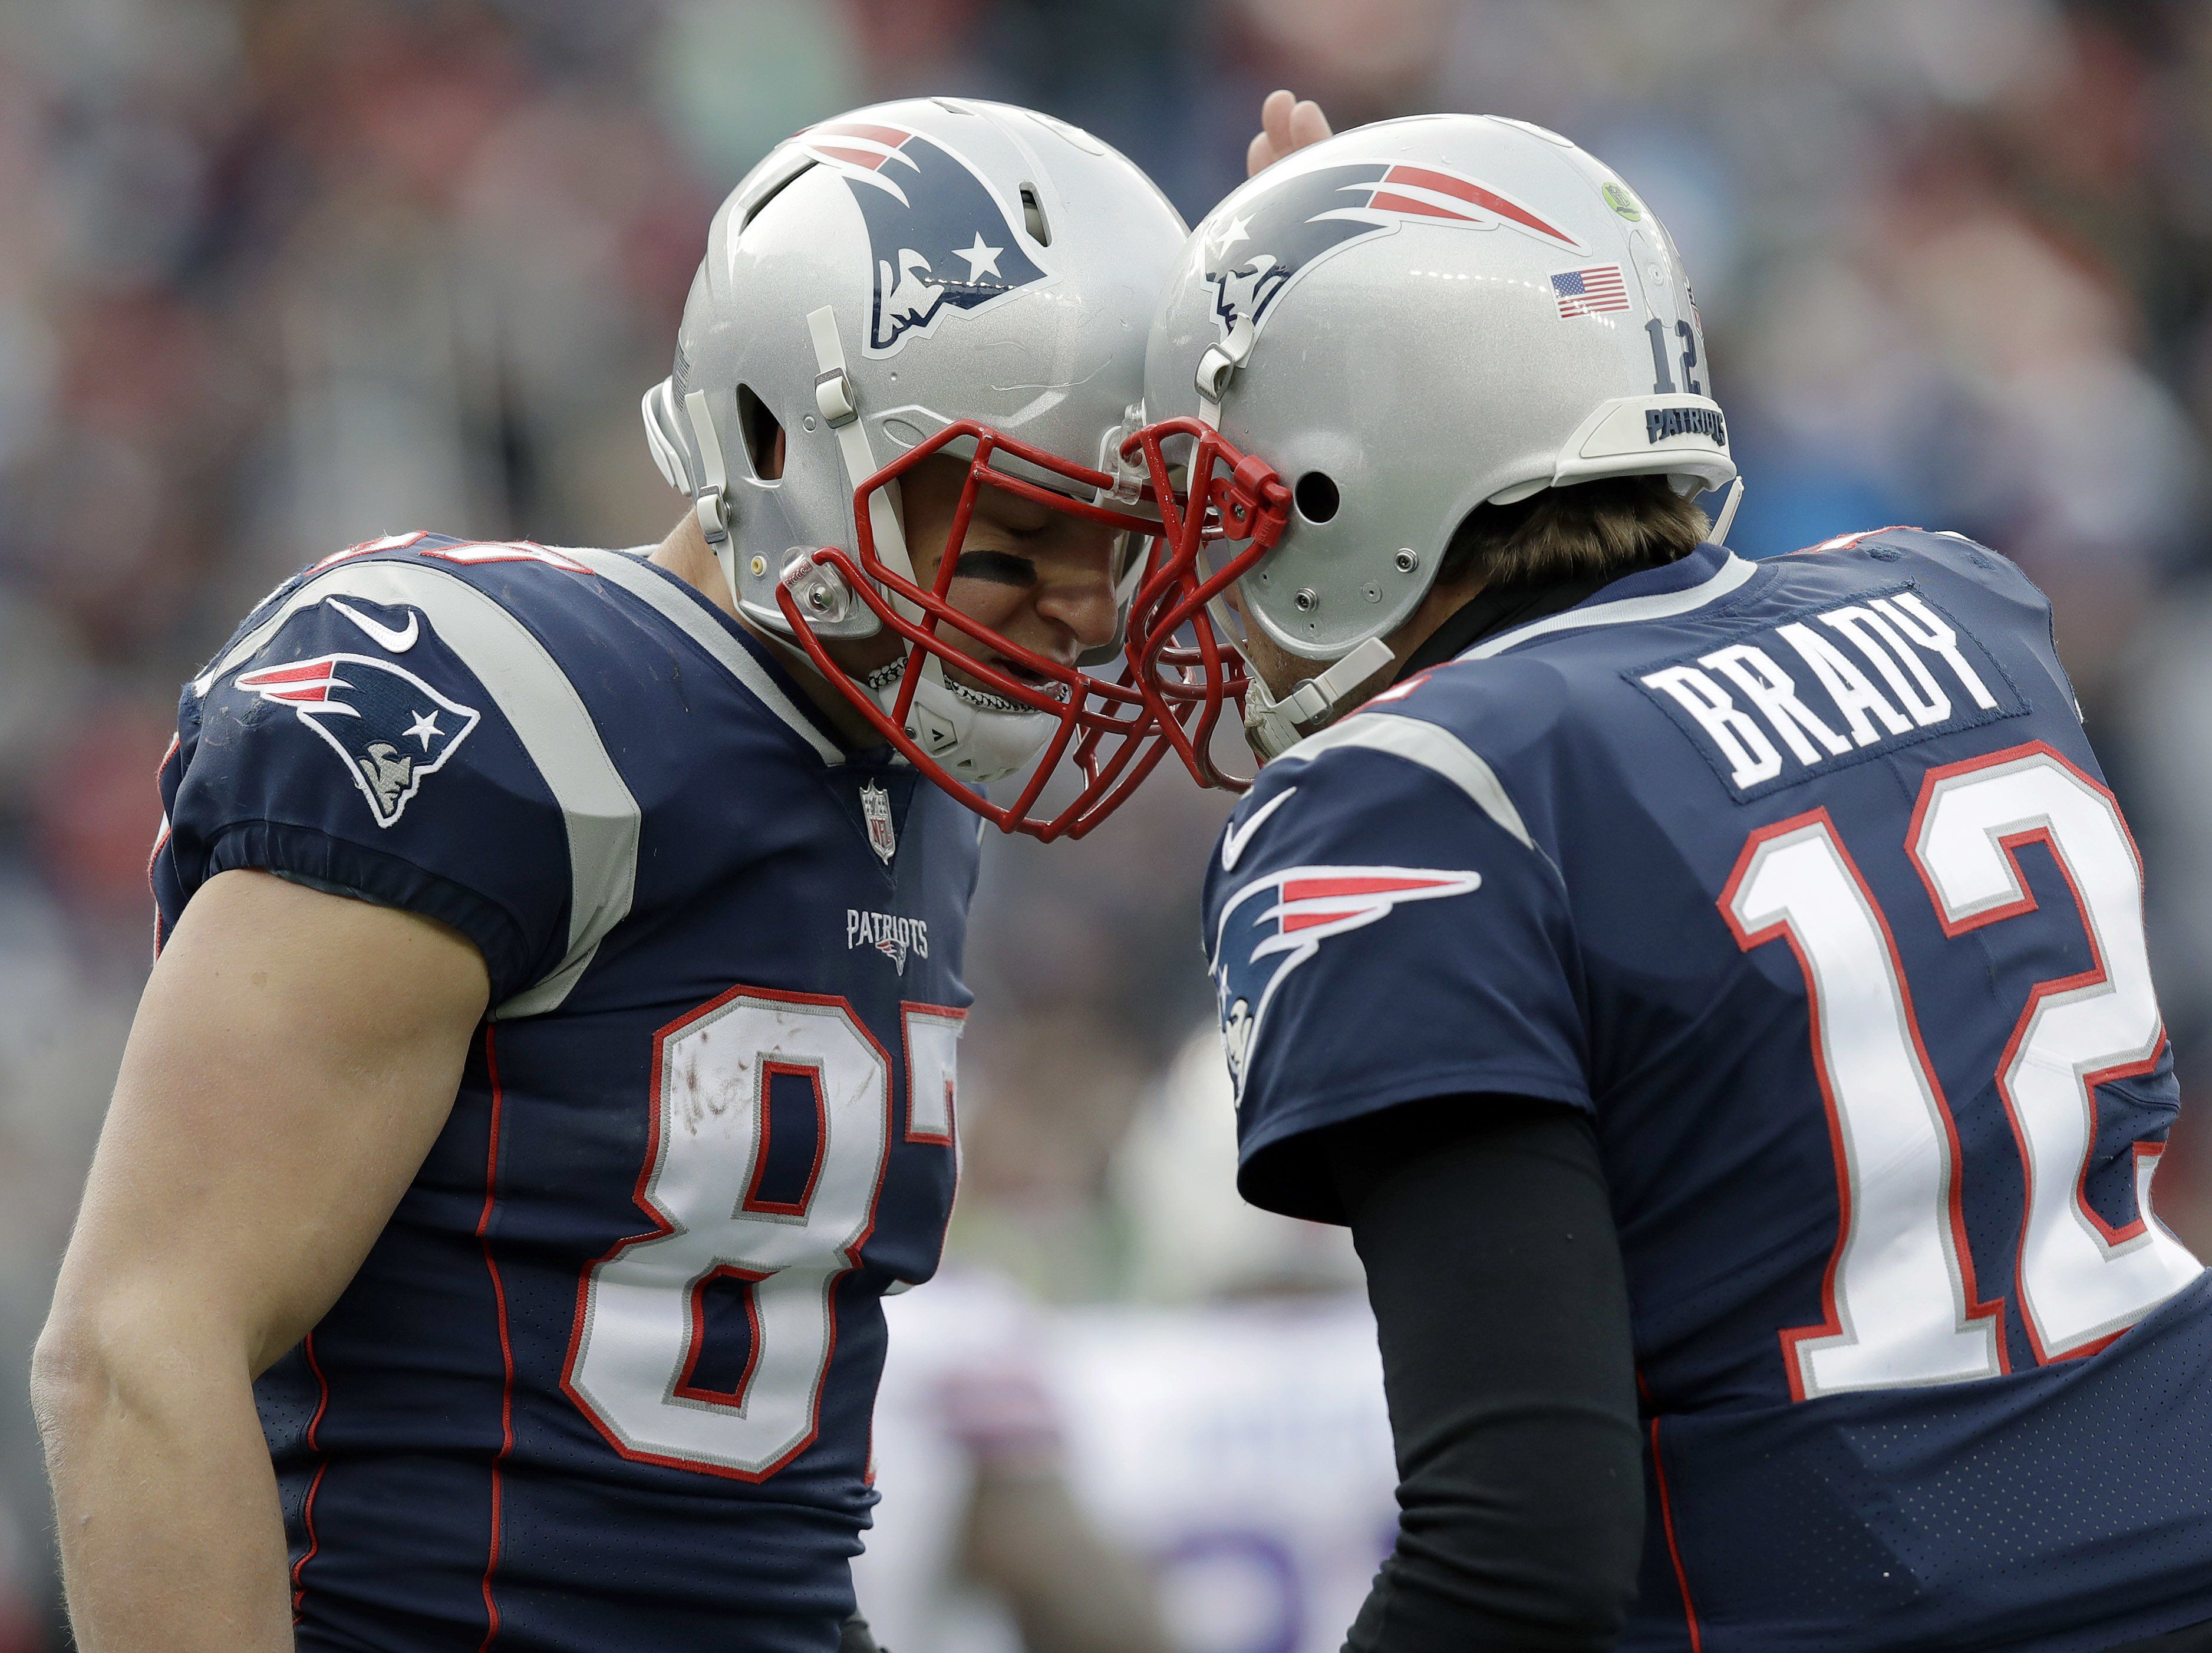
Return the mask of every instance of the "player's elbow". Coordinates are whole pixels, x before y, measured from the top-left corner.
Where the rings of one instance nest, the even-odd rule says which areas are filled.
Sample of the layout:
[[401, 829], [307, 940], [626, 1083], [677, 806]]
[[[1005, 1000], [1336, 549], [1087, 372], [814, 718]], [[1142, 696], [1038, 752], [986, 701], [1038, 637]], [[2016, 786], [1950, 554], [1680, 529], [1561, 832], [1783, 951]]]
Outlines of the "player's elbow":
[[216, 1316], [205, 1314], [178, 1315], [173, 1293], [158, 1293], [168, 1301], [159, 1307], [121, 1284], [89, 1285], [81, 1282], [59, 1291], [32, 1354], [30, 1396], [39, 1431], [50, 1459], [114, 1420], [127, 1418], [179, 1423], [212, 1380], [220, 1383], [228, 1375], [246, 1382], [245, 1357], [209, 1335]]
[[96, 1418], [109, 1385], [106, 1364], [99, 1341], [82, 1316], [57, 1307], [43, 1327], [33, 1349], [30, 1374], [30, 1398], [39, 1432], [50, 1456], [57, 1455]]

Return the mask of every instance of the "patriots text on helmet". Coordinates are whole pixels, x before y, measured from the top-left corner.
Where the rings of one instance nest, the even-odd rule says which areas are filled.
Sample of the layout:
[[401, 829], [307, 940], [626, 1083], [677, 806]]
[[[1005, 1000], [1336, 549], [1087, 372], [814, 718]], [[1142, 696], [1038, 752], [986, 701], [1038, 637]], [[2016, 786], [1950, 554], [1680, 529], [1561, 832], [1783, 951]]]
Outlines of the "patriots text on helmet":
[[1716, 408], [1680, 407], [1646, 410], [1644, 418], [1648, 441], [1652, 444], [1677, 435], [1702, 435], [1724, 447], [1727, 438], [1724, 417]]

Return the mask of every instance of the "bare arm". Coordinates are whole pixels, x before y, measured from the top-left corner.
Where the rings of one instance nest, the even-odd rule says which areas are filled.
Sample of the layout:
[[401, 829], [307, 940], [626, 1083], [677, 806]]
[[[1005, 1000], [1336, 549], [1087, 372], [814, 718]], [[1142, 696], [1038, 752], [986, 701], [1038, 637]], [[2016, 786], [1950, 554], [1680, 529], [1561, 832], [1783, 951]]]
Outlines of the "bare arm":
[[413, 915], [240, 871], [220, 874], [197, 892], [159, 959], [138, 1010], [33, 1371], [33, 1395], [54, 1490], [67, 1595], [78, 1646], [87, 1653], [289, 1653], [293, 1643], [277, 1490], [251, 1393], [251, 1381], [313, 1327], [357, 1269], [445, 1122], [489, 989], [482, 956], [458, 933]]

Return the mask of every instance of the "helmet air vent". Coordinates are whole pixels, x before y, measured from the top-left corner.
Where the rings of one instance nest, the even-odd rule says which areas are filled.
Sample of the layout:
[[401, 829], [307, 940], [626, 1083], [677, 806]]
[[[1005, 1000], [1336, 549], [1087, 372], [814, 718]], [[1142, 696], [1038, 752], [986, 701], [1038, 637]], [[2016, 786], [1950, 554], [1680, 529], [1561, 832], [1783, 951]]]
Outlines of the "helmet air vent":
[[745, 211], [738, 227], [737, 235], [741, 238], [746, 229], [778, 196], [817, 164], [811, 157], [803, 157], [800, 164], [793, 167], [787, 175], [770, 185]]
[[1024, 182], [1019, 187], [1019, 197], [1023, 210], [1024, 226], [1030, 237], [1040, 246], [1049, 246], [1051, 240], [1050, 228], [1042, 209], [1036, 187], [1031, 183]]
[[780, 480], [784, 465], [785, 448], [781, 425], [749, 385], [740, 384], [736, 388], [736, 400], [745, 453], [755, 477], [763, 482], [773, 483]]
[[1316, 525], [1327, 523], [1337, 514], [1340, 505], [1340, 491], [1333, 478], [1321, 471], [1309, 471], [1298, 478], [1293, 491], [1293, 499], [1299, 515], [1306, 520]]

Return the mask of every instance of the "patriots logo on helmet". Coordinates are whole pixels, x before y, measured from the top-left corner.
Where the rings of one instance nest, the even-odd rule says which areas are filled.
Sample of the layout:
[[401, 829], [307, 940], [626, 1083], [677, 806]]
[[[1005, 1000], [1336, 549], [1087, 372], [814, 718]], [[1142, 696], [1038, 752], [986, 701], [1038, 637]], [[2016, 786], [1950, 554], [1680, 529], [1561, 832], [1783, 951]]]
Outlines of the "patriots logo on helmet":
[[1224, 338], [1242, 321], [1257, 330], [1284, 289], [1325, 257], [1357, 240], [1394, 232], [1408, 222], [1455, 225], [1478, 229], [1510, 228], [1553, 247], [1586, 251], [1577, 236], [1498, 190], [1443, 167], [1376, 162], [1321, 168], [1294, 176], [1260, 196], [1202, 240], [1199, 251], [1206, 281], [1213, 288], [1215, 314]]
[[1223, 909], [1212, 961], [1231, 1076], [1240, 1105], [1256, 1042], [1273, 1000], [1290, 973], [1315, 956], [1325, 940], [1376, 922], [1401, 903], [1468, 894], [1480, 886], [1480, 875], [1473, 872], [1381, 866], [1302, 866], [1267, 874], [1237, 890]]
[[972, 313], [1011, 294], [1046, 282], [1049, 274], [1030, 256], [1006, 206], [974, 166], [947, 146], [907, 129], [865, 122], [837, 122], [810, 129], [797, 140], [807, 154], [844, 176], [866, 223], [874, 273], [872, 308], [866, 349], [871, 356], [895, 355], [911, 337], [927, 337], [947, 310]]
[[480, 713], [441, 694], [415, 674], [386, 661], [354, 653], [331, 653], [242, 672], [234, 683], [270, 702], [291, 707], [300, 721], [313, 731], [338, 756], [381, 829], [393, 825], [428, 776], [445, 765], [480, 720]]

